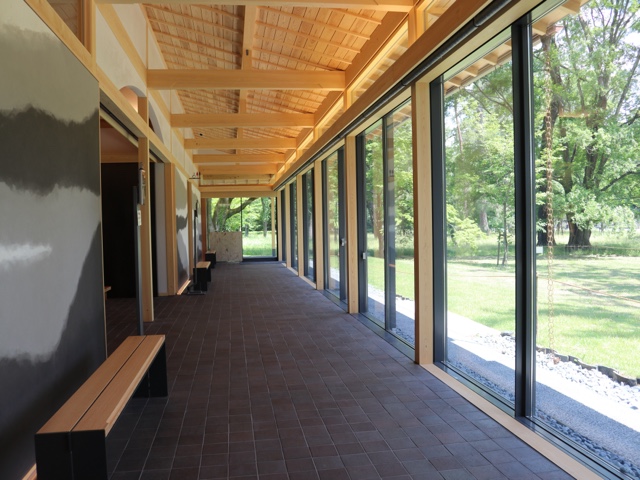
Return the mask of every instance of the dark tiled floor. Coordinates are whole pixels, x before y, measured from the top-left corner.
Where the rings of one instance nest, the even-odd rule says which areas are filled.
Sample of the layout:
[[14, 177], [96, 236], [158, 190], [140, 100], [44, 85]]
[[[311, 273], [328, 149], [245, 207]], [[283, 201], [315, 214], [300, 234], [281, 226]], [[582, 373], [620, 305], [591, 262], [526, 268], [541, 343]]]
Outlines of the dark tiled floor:
[[[166, 333], [170, 392], [168, 399], [132, 399], [108, 439], [111, 479], [180, 480], [225, 478], [278, 480], [403, 479], [562, 479], [571, 478], [450, 389], [279, 264], [217, 264], [207, 296], [156, 298], [156, 321], [147, 327], [147, 333]], [[108, 300], [109, 350], [129, 333], [136, 333], [135, 306], [131, 300]]]

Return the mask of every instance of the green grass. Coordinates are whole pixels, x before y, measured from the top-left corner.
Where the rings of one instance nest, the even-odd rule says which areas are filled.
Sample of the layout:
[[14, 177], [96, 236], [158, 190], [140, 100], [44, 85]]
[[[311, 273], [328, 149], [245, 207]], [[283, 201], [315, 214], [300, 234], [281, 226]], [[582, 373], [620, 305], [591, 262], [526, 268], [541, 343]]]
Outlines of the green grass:
[[[553, 345], [549, 340], [547, 261], [544, 255], [538, 256], [538, 314], [537, 345], [551, 347], [559, 352], [575, 356], [587, 363], [610, 366], [625, 374], [640, 377], [640, 298], [640, 242], [626, 239], [619, 241], [610, 237], [594, 236], [592, 242], [596, 247], [590, 251], [566, 252], [562, 244], [554, 249], [553, 276], [553, 298], [554, 312], [552, 324]], [[448, 309], [499, 331], [515, 331], [515, 268], [512, 251], [507, 266], [496, 266], [496, 243], [489, 240], [479, 244], [479, 254], [472, 257], [452, 257], [448, 263]], [[401, 259], [396, 262], [397, 294], [413, 299], [413, 260]], [[368, 256], [368, 282], [379, 290], [384, 288], [383, 259]], [[611, 252], [623, 253], [627, 255], [638, 252], [638, 256], [618, 256]], [[567, 241], [562, 235], [557, 242]]]
[[[640, 256], [619, 256], [611, 252], [628, 255], [639, 251], [638, 241], [623, 240], [617, 242], [613, 237], [596, 237], [592, 241], [595, 247], [592, 251], [567, 252], [561, 244], [554, 249], [552, 294], [553, 316], [549, 319], [549, 289], [546, 255], [539, 255], [537, 261], [538, 315], [537, 342], [539, 346], [551, 347], [561, 353], [576, 356], [586, 363], [610, 366], [626, 374], [640, 377], [640, 358], [637, 354], [640, 347]], [[495, 256], [479, 256], [450, 259], [448, 265], [448, 310], [459, 314], [501, 331], [514, 331], [514, 290], [515, 286], [513, 256], [505, 268], [497, 267]], [[486, 245], [480, 245], [479, 250], [486, 254]], [[567, 240], [560, 236], [558, 243]]]
[[271, 231], [267, 231], [266, 238], [262, 231], [250, 231], [248, 238], [243, 232], [242, 238], [243, 256], [273, 256], [272, 245]]

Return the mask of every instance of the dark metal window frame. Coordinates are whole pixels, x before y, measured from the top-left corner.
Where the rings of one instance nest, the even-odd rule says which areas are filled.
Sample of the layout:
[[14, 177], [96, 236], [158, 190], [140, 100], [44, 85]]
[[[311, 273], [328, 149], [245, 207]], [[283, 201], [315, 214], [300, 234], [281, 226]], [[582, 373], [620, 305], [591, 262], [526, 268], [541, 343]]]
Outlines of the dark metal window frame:
[[[382, 146], [382, 162], [384, 191], [383, 192], [384, 256], [385, 302], [384, 309], [385, 313], [384, 326], [386, 331], [391, 332], [396, 326], [396, 259], [395, 236], [395, 211], [394, 128], [393, 115], [413, 100], [409, 99], [398, 105], [392, 110], [371, 124], [372, 126], [380, 122]], [[358, 234], [359, 272], [358, 303], [361, 314], [377, 323], [380, 319], [374, 319], [368, 314], [368, 283], [366, 254], [367, 250], [366, 222], [366, 137], [369, 127], [356, 137], [356, 159]]]
[[338, 182], [338, 226], [339, 248], [339, 286], [338, 299], [342, 302], [347, 301], [346, 248], [346, 212], [345, 208], [346, 204], [344, 170], [344, 148], [340, 148], [332, 154], [322, 161], [322, 187], [324, 244], [323, 246], [324, 260], [324, 282], [325, 288], [329, 293], [334, 294], [328, 287], [330, 283], [331, 269], [329, 258], [330, 253], [329, 222], [328, 188], [329, 184], [329, 175], [328, 171], [329, 161], [336, 157]]
[[[313, 258], [315, 263], [316, 255], [315, 209], [313, 207], [313, 196], [315, 195], [314, 174], [314, 169], [312, 169], [302, 175], [302, 203], [303, 221], [302, 225], [303, 247], [303, 266], [304, 276], [315, 282], [317, 273], [315, 266], [311, 269], [309, 265], [311, 249], [313, 250]], [[311, 196], [311, 203], [312, 211], [309, 213], [309, 196]], [[310, 250], [310, 241], [309, 234], [311, 230], [313, 232], [311, 240], [312, 246]]]
[[298, 269], [299, 258], [297, 252], [297, 233], [299, 226], [297, 223], [297, 208], [299, 207], [297, 204], [297, 181], [293, 181], [289, 186], [290, 196], [290, 207], [289, 211], [291, 230], [290, 234], [291, 252], [291, 268]]

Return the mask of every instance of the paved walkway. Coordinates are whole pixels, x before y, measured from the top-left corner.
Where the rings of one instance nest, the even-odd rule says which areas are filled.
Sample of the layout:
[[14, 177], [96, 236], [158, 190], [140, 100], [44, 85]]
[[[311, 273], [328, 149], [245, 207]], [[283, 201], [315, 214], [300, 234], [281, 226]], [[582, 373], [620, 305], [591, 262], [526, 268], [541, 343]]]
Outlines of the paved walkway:
[[[178, 480], [232, 478], [282, 480], [322, 479], [330, 480], [353, 479], [564, 479], [571, 478], [322, 295], [277, 263], [244, 264], [217, 264], [208, 294], [203, 296], [157, 298], [155, 303], [156, 321], [147, 327], [147, 333], [166, 333], [170, 393], [168, 399], [132, 400], [108, 439], [111, 479]], [[136, 328], [134, 301], [116, 299], [107, 301], [109, 350]]]

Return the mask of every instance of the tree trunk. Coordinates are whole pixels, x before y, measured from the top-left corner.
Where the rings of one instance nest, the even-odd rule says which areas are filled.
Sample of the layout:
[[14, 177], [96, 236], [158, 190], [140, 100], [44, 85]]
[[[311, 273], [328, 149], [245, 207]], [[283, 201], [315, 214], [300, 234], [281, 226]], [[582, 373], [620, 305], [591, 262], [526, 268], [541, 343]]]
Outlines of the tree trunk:
[[590, 243], [591, 229], [583, 229], [577, 226], [573, 221], [569, 221], [569, 238], [568, 242], [566, 246], [567, 249], [588, 249], [592, 247]]
[[486, 234], [488, 234], [490, 230], [489, 228], [487, 214], [486, 210], [486, 206], [483, 204], [479, 213], [479, 226], [482, 231]]

